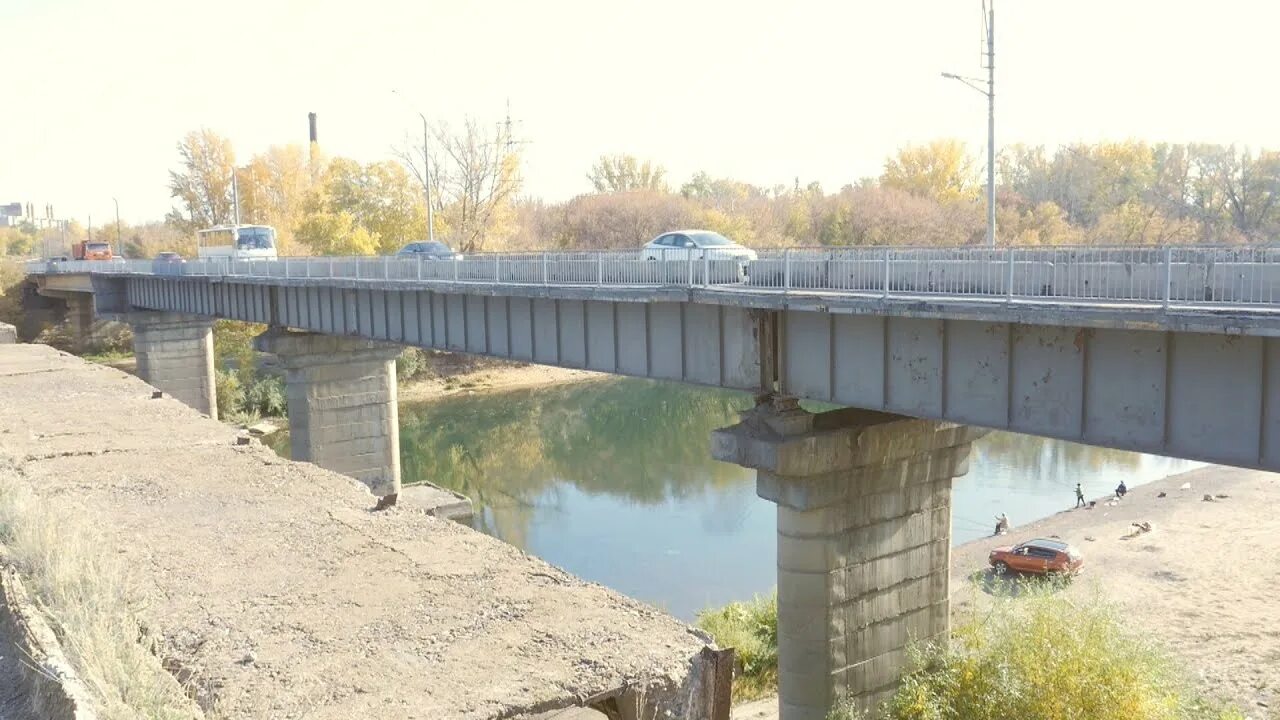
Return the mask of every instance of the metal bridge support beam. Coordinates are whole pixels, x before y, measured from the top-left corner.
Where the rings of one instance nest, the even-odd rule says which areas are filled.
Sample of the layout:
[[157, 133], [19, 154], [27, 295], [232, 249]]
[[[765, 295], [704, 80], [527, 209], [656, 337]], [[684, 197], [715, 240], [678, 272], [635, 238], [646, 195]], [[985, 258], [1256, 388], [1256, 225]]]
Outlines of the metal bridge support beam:
[[398, 346], [353, 338], [271, 329], [254, 339], [256, 349], [277, 355], [285, 371], [292, 460], [307, 461], [361, 481], [380, 499], [379, 507], [394, 504], [400, 490], [399, 434], [395, 359], [401, 350]]
[[191, 407], [215, 419], [219, 416], [216, 401], [214, 356], [211, 318], [174, 313], [146, 311], [133, 311], [126, 315], [133, 332], [133, 346], [137, 362], [137, 373], [143, 380]]
[[713, 453], [717, 459], [757, 469], [757, 494], [777, 504], [779, 690], [780, 720], [823, 720], [832, 704], [846, 695], [867, 711], [896, 690], [911, 640], [945, 640], [949, 629], [950, 494], [952, 478], [966, 473], [970, 444], [986, 431], [971, 427], [853, 409], [814, 414], [801, 410], [793, 400], [777, 400], [745, 413], [739, 425], [713, 432]]

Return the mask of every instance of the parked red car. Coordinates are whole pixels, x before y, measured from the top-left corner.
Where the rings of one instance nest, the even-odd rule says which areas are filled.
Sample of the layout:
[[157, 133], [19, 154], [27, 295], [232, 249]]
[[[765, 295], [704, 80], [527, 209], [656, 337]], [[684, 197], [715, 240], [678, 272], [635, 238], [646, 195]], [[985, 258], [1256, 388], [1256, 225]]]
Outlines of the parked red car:
[[999, 547], [992, 550], [989, 555], [989, 563], [997, 574], [1003, 574], [1009, 571], [1042, 574], [1074, 574], [1080, 571], [1083, 564], [1083, 557], [1077, 549], [1063, 541], [1051, 539], [1037, 538], [1012, 546]]

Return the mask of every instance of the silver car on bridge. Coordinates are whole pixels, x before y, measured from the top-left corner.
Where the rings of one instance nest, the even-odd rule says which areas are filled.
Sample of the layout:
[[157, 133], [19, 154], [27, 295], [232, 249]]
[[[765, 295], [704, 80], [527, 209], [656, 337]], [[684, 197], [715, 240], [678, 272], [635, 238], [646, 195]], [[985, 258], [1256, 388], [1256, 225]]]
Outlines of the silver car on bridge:
[[747, 261], [753, 261], [759, 259], [756, 252], [737, 243], [716, 232], [705, 230], [681, 230], [661, 234], [643, 246], [642, 255], [645, 260], [652, 260], [685, 258], [685, 251], [692, 251], [694, 259], [702, 259], [707, 256], [713, 259]]

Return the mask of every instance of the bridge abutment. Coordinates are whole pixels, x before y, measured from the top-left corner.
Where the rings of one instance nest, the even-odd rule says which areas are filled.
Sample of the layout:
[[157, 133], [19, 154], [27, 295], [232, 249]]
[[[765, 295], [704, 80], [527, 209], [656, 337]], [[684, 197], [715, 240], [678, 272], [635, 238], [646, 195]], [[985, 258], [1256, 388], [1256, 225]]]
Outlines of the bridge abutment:
[[137, 375], [148, 383], [193, 408], [213, 418], [217, 418], [214, 353], [212, 332], [213, 322], [211, 318], [174, 313], [146, 311], [132, 311], [126, 316], [133, 331], [133, 346], [137, 362]]
[[398, 346], [353, 338], [272, 329], [254, 339], [257, 350], [278, 355], [285, 372], [292, 459], [309, 462], [356, 479], [367, 485], [382, 505], [394, 504], [400, 489], [399, 435], [395, 359], [401, 350]]
[[911, 641], [944, 640], [949, 629], [950, 494], [952, 478], [966, 473], [970, 444], [986, 431], [972, 427], [852, 409], [813, 414], [785, 401], [749, 410], [738, 425], [713, 432], [713, 453], [717, 459], [757, 469], [757, 494], [777, 504], [779, 692], [780, 720], [823, 720], [832, 704], [846, 695], [867, 711], [894, 692], [907, 659], [905, 650]]

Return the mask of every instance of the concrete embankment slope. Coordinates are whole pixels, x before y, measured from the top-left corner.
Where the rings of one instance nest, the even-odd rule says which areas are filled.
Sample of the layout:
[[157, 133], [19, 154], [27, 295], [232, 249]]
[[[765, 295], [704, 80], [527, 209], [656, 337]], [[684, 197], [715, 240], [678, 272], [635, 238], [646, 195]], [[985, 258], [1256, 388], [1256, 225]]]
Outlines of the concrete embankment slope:
[[134, 377], [37, 345], [0, 345], [0, 468], [8, 465], [44, 504], [77, 514], [101, 536], [101, 552], [122, 555], [131, 567], [141, 621], [158, 637], [165, 666], [188, 683], [199, 704], [225, 718], [478, 718], [515, 717], [573, 705], [648, 683], [648, 697], [688, 702], [691, 661], [706, 644], [698, 633], [663, 613], [597, 585], [587, 583], [487, 536], [407, 507], [372, 513], [373, 497], [356, 482], [307, 464], [286, 462], [258, 444], [237, 446], [236, 432], [168, 398], [152, 399], [152, 389]]

